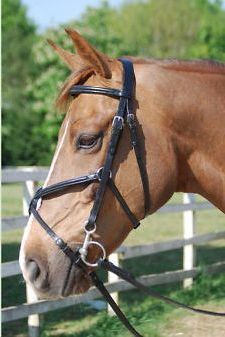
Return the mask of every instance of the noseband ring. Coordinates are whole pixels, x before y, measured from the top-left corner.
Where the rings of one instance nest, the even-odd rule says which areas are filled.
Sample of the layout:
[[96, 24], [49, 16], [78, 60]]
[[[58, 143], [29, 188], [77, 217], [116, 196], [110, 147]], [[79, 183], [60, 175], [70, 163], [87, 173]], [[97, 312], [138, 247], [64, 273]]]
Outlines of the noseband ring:
[[[96, 173], [97, 173], [99, 182], [101, 181], [102, 174], [104, 167], [102, 167], [98, 169]], [[113, 172], [109, 171], [109, 176], [110, 180], [112, 177], [112, 173]]]
[[102, 253], [102, 257], [101, 257], [103, 260], [106, 259], [106, 252], [104, 246], [100, 243], [96, 241], [88, 241], [86, 245], [86, 249], [85, 251], [83, 247], [79, 250], [81, 258], [81, 259], [85, 264], [86, 265], [90, 267], [98, 267], [99, 263], [99, 260], [96, 261], [98, 262], [92, 263], [87, 261], [86, 259], [89, 246], [94, 245], [101, 249]]

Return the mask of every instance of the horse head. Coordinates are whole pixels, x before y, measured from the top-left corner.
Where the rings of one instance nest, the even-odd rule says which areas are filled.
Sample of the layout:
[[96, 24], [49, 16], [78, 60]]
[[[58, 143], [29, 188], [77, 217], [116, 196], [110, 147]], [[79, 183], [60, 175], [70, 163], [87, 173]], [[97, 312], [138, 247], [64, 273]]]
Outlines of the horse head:
[[[118, 98], [108, 95], [94, 94], [90, 95], [78, 94], [71, 98], [70, 91], [73, 86], [80, 85], [91, 87], [112, 88], [120, 90], [123, 84], [123, 66], [119, 60], [110, 58], [96, 50], [83, 38], [76, 32], [72, 30], [66, 30], [76, 47], [77, 55], [67, 52], [50, 41], [51, 45], [73, 72], [64, 85], [58, 99], [58, 104], [67, 108], [64, 120], [59, 132], [58, 142], [47, 179], [44, 184], [44, 188], [78, 176], [91, 175], [104, 165], [111, 137], [113, 120], [118, 107]], [[20, 264], [25, 280], [32, 285], [40, 297], [58, 296], [87, 291], [90, 285], [89, 271], [94, 268], [88, 266], [88, 273], [75, 266], [71, 266], [71, 261], [54, 243], [46, 233], [35, 218], [31, 214], [23, 237], [20, 254]], [[37, 205], [38, 212], [42, 218], [73, 251], [82, 245], [85, 239], [85, 225], [93, 206], [99, 186], [99, 181], [91, 181], [91, 183], [80, 185], [75, 185], [62, 192], [58, 190], [54, 193], [46, 196]], [[106, 188], [97, 220], [96, 229], [91, 238], [99, 245], [89, 245], [87, 260], [91, 262], [97, 260], [102, 254], [102, 246], [107, 256], [121, 244], [132, 228], [132, 224], [111, 189]], [[126, 126], [121, 135], [120, 142], [115, 155], [111, 172], [113, 181], [119, 186], [120, 193], [124, 198], [137, 219], [141, 219], [145, 216], [143, 190], [139, 172], [131, 144], [129, 131]], [[132, 108], [134, 113], [138, 107], [137, 102], [133, 100]], [[142, 156], [145, 163], [145, 149], [142, 143]], [[142, 134], [142, 126], [138, 123], [138, 134]]]

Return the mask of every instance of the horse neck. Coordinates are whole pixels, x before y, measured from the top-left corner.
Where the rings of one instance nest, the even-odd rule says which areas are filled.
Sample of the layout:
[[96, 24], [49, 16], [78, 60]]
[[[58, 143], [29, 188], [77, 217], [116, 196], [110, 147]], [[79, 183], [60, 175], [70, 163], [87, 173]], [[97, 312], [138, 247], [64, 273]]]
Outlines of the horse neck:
[[[225, 100], [224, 96], [225, 88], [225, 76], [220, 74], [177, 71], [169, 69], [164, 69], [155, 65], [142, 65], [142, 69], [139, 65], [139, 74], [136, 81], [140, 83], [138, 93], [142, 99], [140, 99], [143, 109], [139, 116], [143, 119], [144, 133], [150, 135], [158, 132], [158, 139], [165, 137], [161, 141], [165, 158], [167, 163], [175, 158], [175, 163], [168, 165], [167, 173], [172, 182], [167, 190], [167, 198], [175, 191], [198, 193], [205, 197], [225, 212], [225, 169], [223, 151], [225, 144], [224, 135], [225, 115]], [[149, 146], [153, 148], [155, 139], [149, 141]], [[169, 184], [166, 178], [164, 183]], [[147, 107], [145, 100], [149, 103]], [[166, 149], [165, 148], [165, 138], [166, 140]]]

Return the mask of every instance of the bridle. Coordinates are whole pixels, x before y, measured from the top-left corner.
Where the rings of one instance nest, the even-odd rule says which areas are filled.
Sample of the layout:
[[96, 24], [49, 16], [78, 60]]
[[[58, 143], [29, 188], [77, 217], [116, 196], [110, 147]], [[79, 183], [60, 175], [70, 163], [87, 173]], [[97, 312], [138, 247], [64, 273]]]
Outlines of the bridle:
[[[149, 200], [148, 181], [144, 163], [142, 159], [140, 148], [138, 141], [136, 122], [132, 109], [135, 85], [135, 77], [133, 68], [133, 64], [129, 60], [121, 59], [123, 67], [123, 85], [121, 90], [112, 88], [108, 88], [80, 85], [74, 85], [70, 90], [70, 95], [74, 96], [78, 94], [97, 94], [106, 95], [115, 98], [119, 98], [118, 110], [113, 119], [112, 125], [111, 138], [109, 143], [104, 165], [95, 172], [87, 174], [86, 176], [81, 176], [60, 182], [44, 188], [40, 188], [36, 193], [30, 205], [30, 211], [39, 223], [62, 251], [71, 258], [72, 256], [76, 255], [78, 261], [80, 259], [87, 265], [93, 267], [97, 266], [97, 261], [93, 263], [88, 262], [86, 258], [88, 253], [88, 249], [90, 245], [98, 246], [102, 252], [102, 258], [105, 259], [106, 255], [105, 249], [101, 243], [91, 239], [91, 237], [96, 230], [96, 223], [107, 186], [109, 187], [119, 202], [135, 229], [139, 226], [139, 222], [129, 207], [121, 194], [117, 188], [112, 178], [112, 167], [117, 147], [125, 123], [126, 121], [130, 131], [131, 142], [135, 152], [142, 182], [145, 200], [145, 214], [149, 206]], [[37, 206], [39, 199], [65, 190], [73, 186], [80, 185], [87, 185], [93, 182], [99, 182], [99, 186], [96, 195], [90, 214], [84, 226], [85, 234], [84, 245], [75, 252], [53, 231], [41, 217], [37, 210]]]
[[[100, 87], [81, 85], [76, 85], [72, 86], [69, 92], [71, 96], [75, 96], [79, 94], [96, 94], [105, 95], [119, 99], [118, 109], [113, 119], [112, 124], [111, 136], [105, 160], [103, 167], [97, 169], [96, 172], [66, 180], [60, 182], [37, 190], [30, 204], [29, 211], [55, 243], [70, 259], [73, 264], [87, 272], [87, 266], [92, 267], [101, 267], [118, 275], [143, 291], [149, 295], [156, 297], [165, 301], [185, 308], [190, 310], [207, 314], [215, 314], [220, 316], [224, 314], [201, 310], [192, 308], [175, 301], [149, 290], [133, 278], [132, 275], [114, 265], [106, 260], [106, 252], [104, 246], [99, 242], [92, 240], [92, 236], [96, 230], [96, 225], [106, 189], [108, 186], [113, 193], [131, 222], [135, 230], [140, 223], [127, 204], [125, 200], [117, 188], [112, 178], [112, 172], [113, 162], [124, 125], [126, 123], [130, 131], [131, 144], [134, 149], [142, 183], [144, 197], [145, 215], [150, 207], [149, 184], [145, 166], [138, 138], [136, 117], [133, 112], [133, 108], [135, 93], [135, 76], [132, 62], [126, 59], [119, 59], [123, 67], [123, 84], [122, 89]], [[58, 236], [39, 214], [38, 209], [42, 198], [52, 195], [58, 192], [65, 192], [69, 188], [79, 185], [85, 186], [97, 181], [99, 185], [90, 214], [84, 226], [85, 238], [82, 246], [78, 248], [74, 251], [62, 238]], [[132, 326], [116, 304], [95, 272], [91, 272], [92, 283], [97, 287], [112, 307], [121, 321], [134, 336], [141, 336]], [[97, 246], [101, 251], [101, 257], [98, 261], [90, 262], [87, 259], [89, 245]]]

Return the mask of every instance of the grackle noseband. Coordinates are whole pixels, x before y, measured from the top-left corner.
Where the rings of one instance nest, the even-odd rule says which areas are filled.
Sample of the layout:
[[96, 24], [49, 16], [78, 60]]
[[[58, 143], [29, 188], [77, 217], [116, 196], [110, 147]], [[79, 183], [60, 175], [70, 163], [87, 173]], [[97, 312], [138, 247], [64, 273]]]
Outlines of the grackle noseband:
[[[116, 197], [135, 228], [139, 227], [139, 222], [131, 210], [117, 188], [112, 178], [112, 169], [113, 161], [118, 143], [122, 132], [125, 120], [129, 126], [132, 145], [135, 150], [137, 161], [140, 171], [145, 199], [145, 212], [147, 211], [149, 202], [148, 182], [144, 164], [142, 160], [137, 134], [135, 116], [132, 112], [132, 101], [134, 96], [135, 82], [135, 77], [132, 62], [121, 58], [123, 68], [123, 86], [121, 90], [117, 89], [80, 85], [74, 85], [70, 90], [70, 95], [74, 96], [78, 94], [98, 94], [110, 96], [114, 98], [119, 98], [119, 103], [118, 110], [112, 121], [112, 131], [104, 166], [100, 168], [94, 173], [90, 173], [85, 176], [81, 176], [54, 184], [38, 190], [30, 204], [30, 211], [41, 225], [55, 242], [58, 247], [70, 258], [76, 256], [78, 261], [80, 259], [88, 266], [97, 266], [97, 262], [91, 263], [86, 260], [89, 245], [97, 245], [102, 250], [102, 258], [105, 259], [106, 257], [105, 249], [100, 242], [92, 241], [91, 236], [95, 232], [97, 219], [102, 203], [105, 191], [108, 186]], [[77, 185], [87, 185], [95, 181], [99, 182], [99, 187], [89, 217], [84, 226], [86, 236], [82, 247], [74, 253], [70, 248], [45, 222], [41, 217], [36, 209], [39, 199], [54, 194], [54, 193], [63, 191], [68, 188]]]
[[[119, 59], [123, 67], [123, 84], [122, 89], [107, 88], [81, 85], [76, 85], [72, 86], [69, 92], [71, 96], [75, 96], [79, 94], [96, 94], [105, 95], [119, 99], [118, 109], [113, 119], [112, 124], [111, 136], [105, 160], [103, 167], [99, 168], [96, 172], [66, 180], [37, 190], [30, 204], [29, 213], [33, 215], [42, 227], [53, 240], [58, 247], [68, 256], [73, 264], [87, 272], [87, 266], [94, 267], [101, 267], [116, 274], [147, 294], [170, 303], [198, 313], [219, 316], [225, 316], [225, 313], [219, 313], [193, 308], [174, 300], [161, 295], [149, 289], [136, 280], [131, 274], [107, 261], [105, 249], [103, 245], [99, 242], [91, 240], [92, 235], [96, 230], [96, 225], [98, 216], [102, 203], [106, 188], [109, 187], [119, 202], [135, 229], [139, 226], [139, 222], [134, 215], [116, 186], [112, 178], [112, 167], [118, 143], [125, 123], [127, 123], [130, 133], [131, 143], [135, 153], [140, 173], [143, 189], [145, 209], [145, 215], [150, 207], [150, 201], [147, 172], [142, 158], [140, 146], [138, 141], [136, 117], [133, 111], [133, 106], [135, 95], [135, 76], [132, 62], [126, 59]], [[61, 192], [73, 186], [80, 185], [85, 186], [93, 182], [99, 182], [99, 186], [96, 195], [89, 217], [84, 225], [85, 237], [83, 245], [74, 251], [53, 230], [43, 219], [38, 212], [38, 206], [41, 199], [57, 192]], [[95, 272], [90, 273], [93, 283], [99, 290], [113, 309], [121, 321], [134, 336], [142, 337], [133, 327], [119, 308], [110, 295], [104, 285]], [[97, 246], [101, 251], [101, 258], [97, 261], [91, 262], [87, 261], [88, 249], [90, 245]]]

